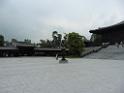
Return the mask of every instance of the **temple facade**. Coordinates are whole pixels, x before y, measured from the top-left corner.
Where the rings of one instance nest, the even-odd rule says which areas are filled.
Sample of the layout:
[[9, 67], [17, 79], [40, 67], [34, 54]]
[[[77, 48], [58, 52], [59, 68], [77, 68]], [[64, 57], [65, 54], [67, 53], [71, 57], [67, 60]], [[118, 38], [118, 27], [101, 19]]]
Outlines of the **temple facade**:
[[102, 42], [108, 42], [112, 44], [118, 42], [124, 41], [124, 21], [121, 22], [117, 24], [106, 27], [98, 28], [100, 29], [91, 30], [89, 31], [90, 33], [95, 34], [101, 35], [102, 38]]

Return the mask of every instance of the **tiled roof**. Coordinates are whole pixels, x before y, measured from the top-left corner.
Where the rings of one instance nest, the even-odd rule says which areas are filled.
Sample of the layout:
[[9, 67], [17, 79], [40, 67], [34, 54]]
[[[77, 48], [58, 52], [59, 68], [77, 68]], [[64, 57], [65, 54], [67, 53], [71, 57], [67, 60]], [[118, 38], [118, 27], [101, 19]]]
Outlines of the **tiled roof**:
[[0, 50], [17, 50], [17, 48], [13, 47], [0, 47]]
[[124, 27], [124, 21], [120, 21], [122, 22], [116, 24], [104, 27], [99, 28], [94, 30], [91, 30], [88, 32], [93, 33], [99, 31], [99, 32], [107, 30], [108, 31], [111, 29], [115, 28], [119, 28], [122, 27], [120, 28]]

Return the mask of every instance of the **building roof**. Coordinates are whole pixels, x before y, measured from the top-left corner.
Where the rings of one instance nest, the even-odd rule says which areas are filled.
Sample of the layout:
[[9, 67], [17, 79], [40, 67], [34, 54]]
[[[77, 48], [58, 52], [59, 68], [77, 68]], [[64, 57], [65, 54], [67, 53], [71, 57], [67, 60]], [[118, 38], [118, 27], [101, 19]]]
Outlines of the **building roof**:
[[19, 50], [17, 48], [13, 47], [0, 47], [0, 50]]
[[116, 24], [105, 27], [100, 28], [93, 30], [88, 31], [91, 33], [98, 34], [106, 33], [114, 31], [118, 31], [120, 29], [124, 29], [124, 21], [120, 22]]
[[[58, 52], [62, 50], [61, 48], [35, 48], [36, 51], [48, 51], [51, 52], [49, 51], [54, 52], [58, 51]], [[68, 49], [65, 50], [68, 51]]]
[[31, 44], [21, 43], [15, 43], [15, 46], [18, 47], [33, 47], [35, 46]]

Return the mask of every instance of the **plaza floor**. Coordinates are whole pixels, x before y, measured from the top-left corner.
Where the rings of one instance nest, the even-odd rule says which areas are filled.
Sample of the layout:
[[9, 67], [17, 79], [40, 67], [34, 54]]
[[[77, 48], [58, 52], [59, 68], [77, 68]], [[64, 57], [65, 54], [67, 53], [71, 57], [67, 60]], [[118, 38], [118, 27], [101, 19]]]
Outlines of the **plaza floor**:
[[76, 58], [78, 59], [68, 59], [70, 63], [66, 64], [59, 64], [59, 61], [57, 60], [53, 57], [37, 57], [31, 58], [25, 57], [19, 58], [0, 58], [0, 93], [124, 93], [124, 87], [123, 89], [124, 83], [124, 61], [122, 60], [118, 60], [94, 59]]
[[117, 46], [113, 45], [110, 46], [106, 48], [104, 48], [98, 52], [92, 54], [85, 57], [85, 58], [92, 59], [104, 59], [117, 60], [124, 60], [124, 47], [120, 46], [118, 49]]

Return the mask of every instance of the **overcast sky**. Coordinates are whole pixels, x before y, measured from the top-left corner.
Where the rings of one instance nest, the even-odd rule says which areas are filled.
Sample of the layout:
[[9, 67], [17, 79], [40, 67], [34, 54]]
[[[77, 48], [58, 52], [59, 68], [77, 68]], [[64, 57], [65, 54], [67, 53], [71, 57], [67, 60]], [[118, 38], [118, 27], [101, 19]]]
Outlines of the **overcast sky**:
[[6, 40], [8, 40], [12, 38], [17, 38], [18, 40], [22, 40], [26, 38], [30, 39], [34, 42], [38, 42], [41, 39], [51, 39], [51, 35], [52, 31], [56, 30], [60, 33], [77, 32], [87, 37], [88, 38], [90, 38], [90, 35], [89, 30], [99, 28], [99, 27], [108, 26], [119, 22], [124, 20], [124, 9], [123, 4], [124, 6], [124, 1], [122, 0], [0, 0], [0, 34], [4, 35]]

